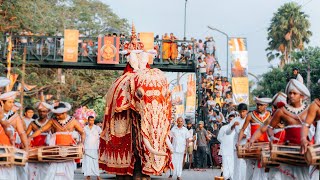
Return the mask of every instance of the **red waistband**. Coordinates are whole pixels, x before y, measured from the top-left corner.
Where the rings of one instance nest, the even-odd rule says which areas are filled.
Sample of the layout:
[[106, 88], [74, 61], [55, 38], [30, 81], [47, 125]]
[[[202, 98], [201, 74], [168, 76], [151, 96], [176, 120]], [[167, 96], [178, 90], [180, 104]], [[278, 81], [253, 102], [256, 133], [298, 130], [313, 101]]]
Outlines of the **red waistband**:
[[288, 129], [288, 126], [285, 130], [285, 136], [284, 141], [287, 142], [287, 141], [291, 144], [295, 144], [300, 145], [301, 141], [301, 127], [289, 127]]

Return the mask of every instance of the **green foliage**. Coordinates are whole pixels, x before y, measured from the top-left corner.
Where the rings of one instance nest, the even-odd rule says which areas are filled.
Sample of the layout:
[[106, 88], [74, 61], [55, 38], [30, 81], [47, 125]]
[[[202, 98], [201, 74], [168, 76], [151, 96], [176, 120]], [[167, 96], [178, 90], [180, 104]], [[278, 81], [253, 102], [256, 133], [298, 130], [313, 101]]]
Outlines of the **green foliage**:
[[[115, 13], [113, 13], [109, 6], [98, 0], [10, 0], [2, 2], [1, 10], [6, 12], [0, 20], [0, 31], [6, 32], [10, 31], [15, 32], [20, 32], [23, 28], [34, 33], [42, 33], [53, 34], [57, 32], [63, 32], [64, 29], [76, 29], [80, 30], [80, 33], [92, 36], [96, 36], [99, 34], [104, 34], [106, 28], [112, 28], [127, 34], [129, 26], [127, 20], [119, 18]], [[13, 16], [15, 20], [10, 20]]]
[[320, 68], [319, 66], [320, 62], [320, 47], [309, 47], [304, 50], [300, 52], [295, 52], [292, 57], [295, 58], [295, 62], [284, 66], [283, 69], [279, 68], [274, 68], [270, 71], [262, 75], [262, 79], [258, 83], [258, 87], [251, 92], [256, 96], [262, 94], [266, 95], [267, 97], [271, 97], [275, 94], [280, 91], [284, 92], [288, 79], [293, 76], [292, 71], [294, 67], [298, 67], [300, 69], [300, 73], [304, 79], [305, 86], [307, 82], [307, 71], [308, 63], [310, 63], [311, 74], [310, 75], [310, 92], [313, 99], [320, 96], [320, 87], [317, 83], [320, 78], [320, 72], [319, 74]]
[[[304, 43], [309, 43], [309, 39], [312, 34], [310, 30], [310, 23], [308, 19], [309, 16], [302, 12], [301, 6], [294, 2], [283, 4], [274, 15], [271, 21], [270, 27], [268, 29], [268, 35], [267, 39], [268, 39], [267, 57], [269, 62], [276, 58], [282, 59], [281, 64], [282, 65], [290, 63], [290, 55], [292, 51], [301, 50], [304, 48]], [[287, 34], [287, 40], [286, 36]]]

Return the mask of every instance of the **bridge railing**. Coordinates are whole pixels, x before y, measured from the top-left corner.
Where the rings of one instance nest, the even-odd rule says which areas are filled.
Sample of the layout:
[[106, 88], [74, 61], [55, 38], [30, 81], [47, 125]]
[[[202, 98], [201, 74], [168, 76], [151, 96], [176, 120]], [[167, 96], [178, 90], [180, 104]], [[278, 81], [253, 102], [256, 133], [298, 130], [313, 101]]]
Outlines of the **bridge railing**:
[[[64, 40], [64, 36], [25, 36], [15, 35], [12, 36], [13, 50], [13, 54], [12, 58], [14, 59], [16, 55], [22, 55], [24, 47], [27, 47], [27, 52], [26, 61], [29, 62], [50, 63], [63, 62]], [[154, 64], [159, 66], [164, 65], [176, 66], [175, 65], [191, 68], [195, 68], [195, 64], [196, 64], [194, 51], [195, 47], [194, 43], [190, 41], [177, 40], [173, 42], [177, 45], [178, 53], [177, 58], [173, 59], [164, 59], [163, 53], [166, 47], [163, 47], [164, 43], [170, 43], [172, 41], [155, 39], [154, 43], [155, 49], [158, 53], [154, 60]], [[78, 54], [78, 63], [90, 63], [97, 64], [98, 46], [98, 37], [79, 37]], [[6, 59], [7, 51], [7, 43], [3, 43], [1, 46], [1, 55], [2, 59]], [[127, 60], [125, 55], [120, 55], [120, 60], [119, 64], [122, 65], [126, 64]], [[129, 39], [120, 39], [120, 52], [123, 48], [123, 44], [129, 41]]]

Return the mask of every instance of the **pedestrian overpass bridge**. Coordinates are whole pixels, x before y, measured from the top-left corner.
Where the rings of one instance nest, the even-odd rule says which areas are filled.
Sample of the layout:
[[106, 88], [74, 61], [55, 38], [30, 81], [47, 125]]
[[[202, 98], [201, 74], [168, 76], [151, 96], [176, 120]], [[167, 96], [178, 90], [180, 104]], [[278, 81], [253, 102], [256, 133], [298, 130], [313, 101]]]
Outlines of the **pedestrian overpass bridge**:
[[[77, 62], [63, 62], [63, 36], [12, 36], [13, 51], [12, 49], [12, 62], [14, 62], [18, 57], [23, 58], [24, 48], [26, 46], [26, 65], [35, 65], [41, 68], [52, 68], [75, 69], [86, 69], [109, 70], [122, 70], [125, 68], [127, 61], [125, 55], [119, 55], [119, 64], [97, 64], [98, 37], [79, 37], [78, 60]], [[178, 59], [172, 60], [163, 59], [162, 54], [162, 44], [166, 41], [160, 40], [155, 40], [155, 47], [157, 45], [159, 54], [154, 60], [154, 63], [150, 66], [153, 68], [158, 68], [163, 71], [172, 72], [196, 72], [196, 64], [195, 55], [190, 52], [186, 52], [187, 58], [182, 53], [182, 49], [186, 47], [186, 45], [190, 45], [194, 46], [193, 42], [177, 40], [176, 42], [180, 53]], [[8, 43], [2, 44], [0, 49], [2, 64], [3, 62], [5, 65], [8, 52]], [[27, 39], [26, 43], [22, 43], [21, 39]], [[121, 39], [122, 43], [127, 39]]]

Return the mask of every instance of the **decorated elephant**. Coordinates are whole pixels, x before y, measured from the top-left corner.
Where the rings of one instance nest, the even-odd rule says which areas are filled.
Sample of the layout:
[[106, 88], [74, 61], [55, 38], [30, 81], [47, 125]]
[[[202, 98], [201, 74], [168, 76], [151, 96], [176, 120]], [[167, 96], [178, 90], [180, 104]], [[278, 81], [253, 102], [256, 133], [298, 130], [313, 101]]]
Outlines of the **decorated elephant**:
[[169, 136], [171, 120], [171, 111], [170, 96], [167, 79], [162, 71], [158, 69], [150, 69], [147, 64], [143, 66], [148, 68], [132, 69], [134, 66], [131, 62], [132, 66], [127, 64], [126, 72], [113, 83], [106, 96], [106, 102], [105, 117], [103, 125], [103, 132], [101, 135], [99, 151], [100, 150], [99, 164], [100, 168], [112, 174], [127, 176], [146, 177], [153, 175], [160, 175], [172, 167], [171, 158], [171, 145], [168, 136]]

